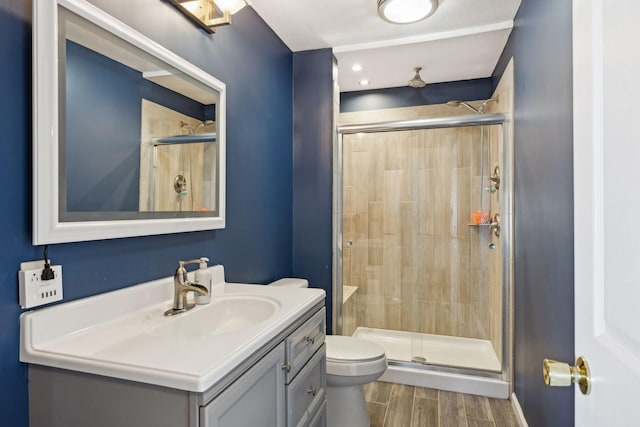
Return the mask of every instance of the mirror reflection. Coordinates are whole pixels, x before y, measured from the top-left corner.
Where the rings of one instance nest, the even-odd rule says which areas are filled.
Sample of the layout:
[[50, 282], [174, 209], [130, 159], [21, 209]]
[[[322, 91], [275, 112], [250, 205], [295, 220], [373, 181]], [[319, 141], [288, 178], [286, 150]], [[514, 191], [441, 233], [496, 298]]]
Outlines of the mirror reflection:
[[219, 92], [64, 8], [59, 8], [59, 165], [59, 217], [61, 222], [124, 219], [216, 216], [219, 204], [217, 185], [219, 171], [216, 127]]

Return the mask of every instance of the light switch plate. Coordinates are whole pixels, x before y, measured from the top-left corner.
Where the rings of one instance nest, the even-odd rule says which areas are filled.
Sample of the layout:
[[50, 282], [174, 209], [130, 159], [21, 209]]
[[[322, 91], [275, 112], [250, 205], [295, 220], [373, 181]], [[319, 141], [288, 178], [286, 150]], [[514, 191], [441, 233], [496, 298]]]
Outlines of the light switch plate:
[[54, 278], [50, 280], [42, 280], [41, 277], [44, 266], [44, 262], [33, 261], [35, 262], [21, 263], [21, 269], [19, 272], [19, 301], [22, 308], [25, 309], [58, 301], [63, 300], [62, 273], [62, 265], [52, 265], [51, 267], [54, 273]]

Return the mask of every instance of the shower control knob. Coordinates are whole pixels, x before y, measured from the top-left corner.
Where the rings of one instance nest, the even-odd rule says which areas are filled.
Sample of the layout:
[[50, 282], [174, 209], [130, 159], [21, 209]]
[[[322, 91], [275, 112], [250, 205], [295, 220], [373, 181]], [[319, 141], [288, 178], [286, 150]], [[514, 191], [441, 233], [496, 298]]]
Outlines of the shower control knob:
[[488, 246], [490, 250], [492, 250], [496, 248], [496, 247], [495, 243], [490, 243]]

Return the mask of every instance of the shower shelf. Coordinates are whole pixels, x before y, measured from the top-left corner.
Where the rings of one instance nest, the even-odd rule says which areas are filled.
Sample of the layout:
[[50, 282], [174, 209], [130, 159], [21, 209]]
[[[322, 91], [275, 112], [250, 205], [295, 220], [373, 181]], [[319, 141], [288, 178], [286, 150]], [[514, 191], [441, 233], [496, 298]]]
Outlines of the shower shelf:
[[358, 287], [354, 286], [343, 285], [343, 303], [346, 303], [358, 289]]
[[491, 226], [491, 223], [476, 224], [470, 223], [466, 225], [472, 227], [487, 227]]

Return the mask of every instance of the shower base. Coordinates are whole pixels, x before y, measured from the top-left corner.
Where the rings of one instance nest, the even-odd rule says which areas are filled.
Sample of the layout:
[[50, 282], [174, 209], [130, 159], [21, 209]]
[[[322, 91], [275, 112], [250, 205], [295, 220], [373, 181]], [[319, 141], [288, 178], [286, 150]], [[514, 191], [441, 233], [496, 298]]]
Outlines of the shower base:
[[[385, 350], [390, 366], [379, 380], [444, 390], [502, 398], [509, 398], [509, 383], [502, 380], [500, 363], [490, 342], [485, 340], [425, 334], [413, 334], [408, 332], [358, 327], [352, 336], [372, 341], [382, 346]], [[422, 342], [422, 353], [412, 354], [412, 336], [418, 337]]]

